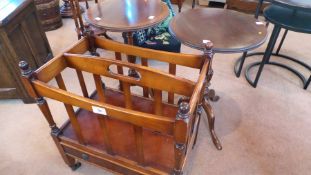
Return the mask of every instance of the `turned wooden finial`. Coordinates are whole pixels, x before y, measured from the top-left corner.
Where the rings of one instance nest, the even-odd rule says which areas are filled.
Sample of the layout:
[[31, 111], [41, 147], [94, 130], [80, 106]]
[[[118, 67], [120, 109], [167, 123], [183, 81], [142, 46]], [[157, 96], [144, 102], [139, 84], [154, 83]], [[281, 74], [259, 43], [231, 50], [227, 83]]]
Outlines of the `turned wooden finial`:
[[27, 62], [23, 60], [24, 61], [20, 61], [19, 63], [19, 67], [21, 71], [21, 73], [23, 76], [27, 76], [31, 75], [32, 71], [29, 66], [28, 62]]
[[90, 25], [87, 21], [84, 25], [84, 27], [86, 30], [90, 30]]
[[178, 111], [176, 116], [176, 120], [174, 126], [174, 136], [175, 146], [174, 150], [175, 154], [175, 162], [173, 174], [175, 175], [179, 175], [183, 174], [182, 167], [183, 167], [183, 163], [185, 159], [186, 149], [187, 151], [187, 145], [186, 145], [188, 137], [189, 129], [188, 131], [189, 125], [188, 127], [190, 115], [189, 113], [190, 111], [190, 106], [188, 102], [182, 101], [179, 105]]
[[91, 28], [89, 24], [85, 24], [85, 29], [83, 33], [83, 36], [86, 37], [89, 43], [89, 47], [88, 49], [91, 54], [91, 55], [96, 56], [100, 56], [99, 53], [96, 52], [95, 36], [95, 34], [93, 30]]
[[205, 40], [203, 41], [204, 47], [204, 55], [207, 55], [209, 59], [212, 59], [214, 54], [213, 50], [213, 46], [214, 46], [212, 42], [209, 40]]
[[211, 50], [213, 47], [213, 43], [209, 40], [204, 40], [203, 42], [205, 45], [205, 49], [207, 50]]
[[189, 103], [190, 99], [189, 97], [180, 97], [178, 100], [177, 105], [179, 105], [183, 102], [185, 102]]
[[177, 114], [177, 118], [181, 119], [185, 119], [189, 118], [189, 114], [190, 108], [189, 103], [185, 102], [181, 102], [179, 105], [178, 113]]

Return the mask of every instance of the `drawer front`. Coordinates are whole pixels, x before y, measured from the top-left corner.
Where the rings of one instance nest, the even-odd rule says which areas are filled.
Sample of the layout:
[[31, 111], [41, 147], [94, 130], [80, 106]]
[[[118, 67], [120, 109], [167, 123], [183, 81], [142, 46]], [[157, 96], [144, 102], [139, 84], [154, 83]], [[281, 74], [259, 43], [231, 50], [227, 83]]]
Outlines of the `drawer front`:
[[78, 149], [73, 148], [63, 145], [64, 150], [67, 155], [72, 156], [81, 160], [83, 160], [92, 164], [94, 164], [102, 167], [111, 171], [123, 174], [129, 175], [148, 174], [155, 174], [155, 173], [143, 170], [141, 170], [132, 166], [130, 167], [128, 167], [120, 161], [118, 162], [117, 158], [116, 161], [110, 161], [100, 157], [101, 156], [94, 155], [94, 154], [83, 151], [81, 151]]
[[[178, 1], [180, 0], [171, 0], [171, 3], [174, 4], [178, 4]], [[184, 1], [185, 0], [181, 0], [182, 4]]]

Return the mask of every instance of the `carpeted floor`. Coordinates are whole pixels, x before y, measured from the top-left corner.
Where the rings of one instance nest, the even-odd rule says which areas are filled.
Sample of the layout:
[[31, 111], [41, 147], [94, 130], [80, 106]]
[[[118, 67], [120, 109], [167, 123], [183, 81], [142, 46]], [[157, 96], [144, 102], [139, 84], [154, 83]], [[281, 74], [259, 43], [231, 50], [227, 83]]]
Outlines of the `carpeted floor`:
[[[254, 89], [247, 83], [244, 77], [236, 78], [233, 72], [233, 66], [240, 54], [215, 54], [214, 69], [215, 73], [212, 82], [212, 87], [216, 89], [221, 99], [213, 105], [216, 116], [216, 130], [223, 146], [223, 150], [219, 151], [215, 149], [208, 132], [206, 118], [201, 123], [198, 142], [191, 160], [192, 165], [187, 174], [200, 175], [212, 174], [217, 175], [290, 175], [294, 174], [307, 175], [311, 173], [311, 87], [307, 90], [303, 90], [299, 79], [287, 71], [276, 67], [266, 66], [261, 77], [258, 87]], [[19, 100], [0, 100], [0, 174], [21, 175], [88, 175], [111, 174], [106, 171], [89, 164], [83, 163], [81, 168], [74, 172], [66, 166], [56, 148], [49, 134], [49, 126], [35, 104], [25, 105]], [[281, 52], [294, 56], [311, 65], [311, 35], [290, 32]], [[55, 55], [77, 40], [72, 19], [63, 19], [64, 24], [62, 28], [46, 33]], [[58, 125], [67, 119], [63, 105], [54, 101], [48, 100]], [[72, 78], [72, 72], [66, 71], [64, 75], [65, 79], [72, 81], [69, 88], [74, 91], [78, 88], [76, 80]], [[191, 78], [197, 76], [197, 74], [178, 66], [177, 74]], [[182, 52], [191, 53], [201, 53], [183, 45]], [[113, 38], [121, 41], [120, 33], [109, 33]], [[188, 0], [183, 8], [185, 10], [190, 8], [190, 1]], [[162, 68], [163, 64], [153, 63], [153, 65]], [[260, 58], [260, 57], [250, 59], [246, 64]], [[256, 50], [263, 51], [266, 45]], [[288, 62], [299, 69], [300, 67]], [[89, 81], [91, 81], [91, 77], [87, 75]], [[253, 78], [256, 72], [252, 72]], [[309, 76], [309, 72], [303, 72]], [[271, 24], [269, 29], [271, 33]]]

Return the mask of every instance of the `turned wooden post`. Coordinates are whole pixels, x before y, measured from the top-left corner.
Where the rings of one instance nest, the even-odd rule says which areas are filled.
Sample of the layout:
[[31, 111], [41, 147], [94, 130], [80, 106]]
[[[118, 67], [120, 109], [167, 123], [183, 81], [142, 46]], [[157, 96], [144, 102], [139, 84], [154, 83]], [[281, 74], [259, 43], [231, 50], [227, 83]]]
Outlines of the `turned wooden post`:
[[[203, 110], [203, 106], [202, 102], [204, 99], [205, 88], [204, 87], [206, 87], [207, 82], [205, 78], [203, 87], [201, 90], [200, 98], [197, 105], [196, 109], [195, 118], [196, 118], [197, 116], [198, 118], [198, 125], [194, 134], [195, 134], [194, 143], [193, 141], [192, 150], [196, 144], [197, 139], [198, 135], [199, 128], [201, 119], [201, 115]], [[195, 121], [195, 120], [194, 118], [194, 123]]]
[[189, 103], [185, 102], [181, 102], [179, 106], [179, 108], [176, 117], [174, 129], [174, 139], [175, 143], [174, 152], [175, 156], [174, 175], [179, 175], [183, 174], [183, 166], [185, 158], [186, 150], [188, 135], [188, 127], [190, 115], [189, 113], [190, 109]]
[[206, 41], [205, 43], [204, 56], [207, 58], [205, 59], [209, 59], [209, 66], [206, 78], [206, 83], [207, 83], [205, 87], [206, 87], [205, 94], [205, 98], [210, 100], [213, 101], [217, 101], [219, 100], [219, 96], [217, 96], [214, 89], [209, 89], [211, 78], [212, 80], [213, 75], [214, 71], [213, 73], [212, 63], [214, 54], [213, 49], [213, 43], [210, 41]]
[[95, 36], [94, 31], [90, 29], [90, 25], [88, 24], [85, 25], [85, 31], [84, 29], [83, 35], [87, 38], [89, 46], [89, 48], [88, 49], [91, 54], [91, 55], [96, 56], [100, 56], [99, 53], [96, 52]]
[[33, 71], [30, 69], [29, 64], [25, 61], [21, 61], [19, 64], [19, 66], [21, 70], [22, 77], [22, 81], [31, 97], [32, 97], [36, 100], [37, 104], [44, 116], [47, 121], [48, 122], [51, 129], [51, 133], [54, 134], [58, 134], [60, 130], [59, 129], [56, 125], [56, 124], [53, 118], [48, 105], [46, 101], [43, 97], [39, 96], [33, 87], [31, 83], [31, 81], [35, 79]]
[[207, 76], [207, 83], [209, 83], [212, 78], [213, 74], [212, 64], [214, 53], [212, 49], [213, 47], [213, 43], [211, 41], [207, 41], [205, 44], [204, 55], [207, 58], [205, 59], [209, 59], [209, 66]]
[[40, 110], [49, 124], [49, 126], [51, 129], [51, 135], [65, 163], [74, 170], [75, 170], [82, 165], [81, 164], [71, 157], [66, 155], [61, 145], [60, 145], [58, 136], [61, 132], [61, 131], [57, 126], [53, 118], [49, 108], [48, 104], [44, 98], [38, 95], [38, 94], [34, 88], [31, 83], [31, 81], [35, 80], [35, 76], [34, 72], [30, 69], [29, 64], [25, 61], [21, 61], [20, 60], [19, 65], [21, 72], [21, 78], [23, 83], [26, 88], [29, 95], [35, 99]]

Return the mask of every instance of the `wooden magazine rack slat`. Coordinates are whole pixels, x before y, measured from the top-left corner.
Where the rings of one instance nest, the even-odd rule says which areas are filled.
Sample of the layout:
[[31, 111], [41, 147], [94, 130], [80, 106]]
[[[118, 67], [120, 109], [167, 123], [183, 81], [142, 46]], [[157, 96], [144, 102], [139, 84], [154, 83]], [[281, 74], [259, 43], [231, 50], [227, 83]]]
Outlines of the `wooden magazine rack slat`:
[[[49, 124], [53, 139], [64, 160], [73, 170], [81, 166], [76, 160], [83, 160], [101, 166], [114, 172], [125, 174], [182, 174], [186, 165], [186, 159], [195, 143], [203, 104], [207, 111], [211, 111], [211, 107], [205, 97], [207, 88], [212, 75], [211, 62], [213, 56], [211, 43], [206, 44], [206, 49], [203, 55], [178, 54], [135, 47], [94, 36], [90, 34], [83, 38], [76, 44], [35, 71], [30, 70], [27, 63], [22, 61], [20, 65], [22, 72], [22, 80], [30, 95], [37, 100], [38, 105]], [[47, 102], [44, 97], [56, 100], [64, 103], [69, 119], [65, 124], [58, 128], [52, 116]], [[78, 95], [67, 91], [61, 72], [68, 68], [75, 68], [83, 96]], [[197, 82], [176, 76], [176, 64], [201, 70]], [[147, 66], [149, 58], [170, 64], [168, 72], [160, 71]], [[93, 74], [96, 90], [93, 94], [89, 94], [82, 72], [87, 72]], [[112, 89], [104, 86], [101, 76], [117, 79], [120, 83], [120, 89]], [[122, 54], [142, 57], [142, 65], [133, 64], [120, 60]], [[96, 47], [115, 52], [115, 60], [96, 56]], [[140, 78], [129, 77], [123, 74], [123, 67], [134, 69], [140, 73]], [[143, 94], [140, 96], [132, 94], [130, 87], [134, 85], [143, 87]], [[173, 101], [176, 94], [184, 96], [176, 105]], [[55, 77], [58, 87], [46, 84]], [[167, 102], [163, 102], [162, 92], [168, 92]], [[116, 65], [117, 73], [110, 71], [110, 65]], [[75, 112], [73, 106], [80, 107]], [[85, 54], [88, 50], [92, 55]], [[208, 113], [209, 119], [213, 117]]]

